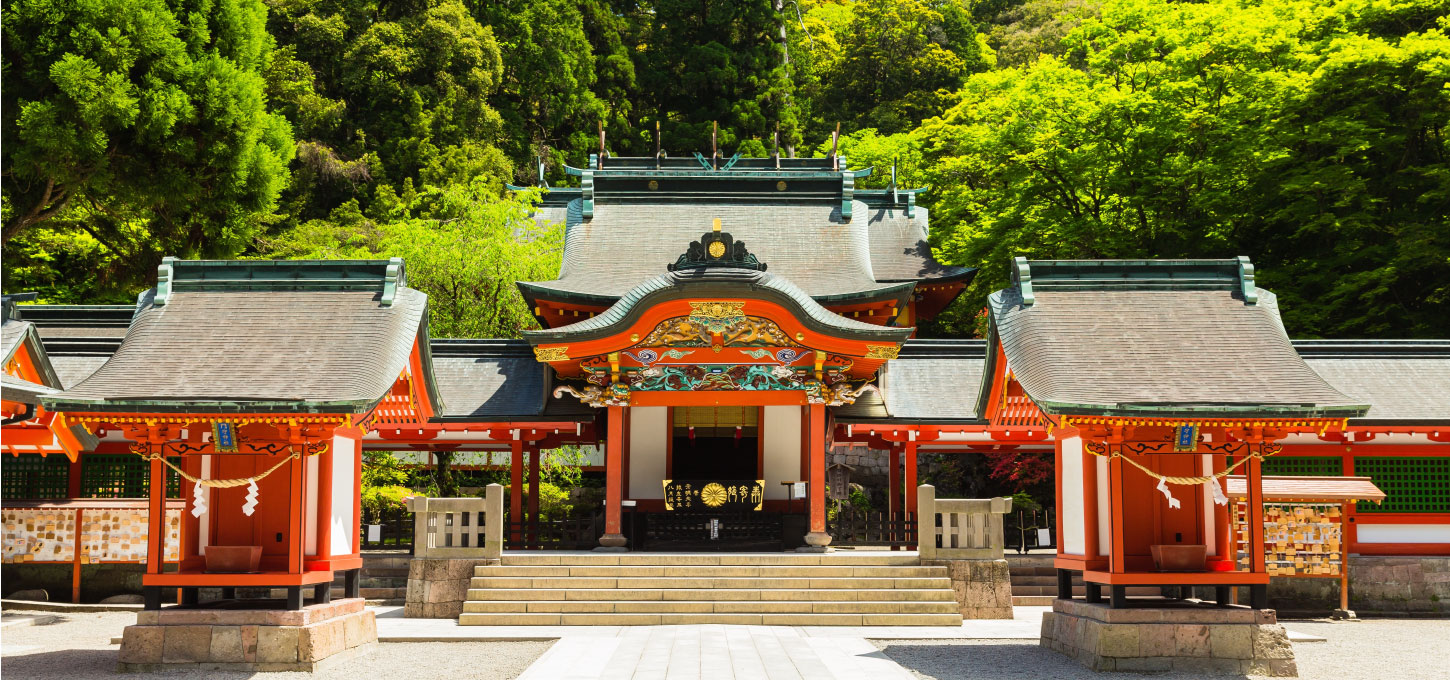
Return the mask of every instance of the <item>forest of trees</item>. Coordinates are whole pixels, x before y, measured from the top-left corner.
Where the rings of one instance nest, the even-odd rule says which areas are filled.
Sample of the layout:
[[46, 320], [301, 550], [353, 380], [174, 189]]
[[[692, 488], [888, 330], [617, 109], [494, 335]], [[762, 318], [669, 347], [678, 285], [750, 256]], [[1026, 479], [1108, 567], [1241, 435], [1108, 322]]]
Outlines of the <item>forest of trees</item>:
[[822, 156], [838, 123], [852, 165], [897, 165], [905, 184], [925, 187], [938, 259], [982, 269], [966, 296], [923, 332], [944, 337], [977, 333], [985, 294], [1005, 285], [1010, 257], [1252, 257], [1264, 286], [1277, 292], [1294, 337], [1445, 337], [1450, 335], [1450, 6], [1445, 0], [586, 0], [14, 0], [3, 7], [3, 285], [7, 292], [35, 290], [52, 303], [125, 303], [151, 284], [160, 257], [407, 257], [412, 284], [430, 293], [435, 335], [513, 336], [533, 323], [512, 282], [554, 276], [563, 239], [558, 225], [536, 227], [528, 216], [538, 192], [507, 193], [505, 183], [533, 185], [539, 158], [551, 183], [565, 185], [564, 164], [582, 165], [604, 128], [613, 155], [649, 155], [657, 125], [668, 153], [708, 150], [712, 123], [725, 153], [767, 156], [778, 133], [783, 153]]

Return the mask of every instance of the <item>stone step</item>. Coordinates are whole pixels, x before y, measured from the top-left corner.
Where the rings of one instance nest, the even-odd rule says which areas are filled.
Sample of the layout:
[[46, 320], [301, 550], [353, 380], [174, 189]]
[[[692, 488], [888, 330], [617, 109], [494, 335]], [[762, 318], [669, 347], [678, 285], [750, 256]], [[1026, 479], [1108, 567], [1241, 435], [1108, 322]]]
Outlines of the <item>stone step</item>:
[[845, 626], [879, 625], [884, 626], [960, 626], [962, 621], [960, 614], [921, 614], [767, 613], [490, 613], [465, 613], [460, 616], [460, 625], [657, 625], [702, 624]]
[[653, 613], [660, 614], [683, 613], [723, 613], [882, 614], [953, 614], [959, 612], [955, 601], [801, 601], [722, 600], [708, 601], [674, 600], [613, 601], [605, 600], [548, 600], [544, 601], [512, 600], [489, 600], [485, 601], [468, 601], [463, 604], [464, 613]]
[[1014, 593], [1012, 600], [1014, 606], [1051, 606], [1056, 598], [1055, 596], [1042, 596], [1038, 595], [1024, 596], [1019, 596]]
[[955, 602], [954, 592], [949, 589], [773, 589], [766, 588], [652, 589], [547, 589], [517, 588], [513, 589], [470, 589], [467, 593], [467, 601], [492, 601], [511, 600], [534, 601], [804, 601], [808, 602], [837, 601]]
[[678, 589], [682, 588], [699, 589], [731, 588], [780, 589], [951, 589], [950, 578], [836, 577], [809, 578], [804, 577], [769, 578], [691, 577], [571, 577], [474, 577], [469, 585], [473, 589], [504, 588], [567, 589]]
[[578, 553], [558, 551], [551, 553], [527, 554], [507, 553], [502, 556], [503, 566], [596, 566], [619, 565], [654, 566], [734, 566], [765, 565], [800, 566], [815, 565], [842, 566], [919, 566], [920, 560], [915, 552], [853, 554], [842, 552], [826, 554], [797, 553], [755, 554], [710, 553], [706, 554], [634, 553]]
[[519, 566], [475, 566], [474, 575], [478, 577], [518, 577], [541, 578], [574, 577], [676, 577], [709, 578], [727, 577], [788, 578], [866, 577], [885, 578], [942, 578], [948, 576], [944, 566], [833, 566], [815, 565], [793, 566], [758, 565], [719, 566], [705, 565], [683, 566], [641, 566], [627, 565], [583, 566]]
[[[380, 588], [370, 588], [364, 587], [359, 589], [361, 596], [366, 599], [401, 599], [406, 597], [407, 588], [406, 587]], [[338, 595], [334, 593], [335, 598]]]

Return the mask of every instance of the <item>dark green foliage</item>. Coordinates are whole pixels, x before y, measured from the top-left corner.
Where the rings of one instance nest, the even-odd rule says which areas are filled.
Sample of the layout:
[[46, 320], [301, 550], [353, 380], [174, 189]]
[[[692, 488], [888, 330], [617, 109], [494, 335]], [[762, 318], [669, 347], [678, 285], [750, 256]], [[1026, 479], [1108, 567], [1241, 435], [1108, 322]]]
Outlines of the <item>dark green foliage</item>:
[[5, 287], [39, 288], [52, 301], [108, 302], [129, 299], [153, 273], [162, 256], [231, 256], [244, 248], [262, 228], [288, 178], [288, 164], [294, 156], [293, 133], [285, 118], [268, 111], [263, 75], [270, 67], [274, 39], [265, 31], [266, 9], [260, 0], [23, 0], [6, 4], [3, 16], [3, 108]]

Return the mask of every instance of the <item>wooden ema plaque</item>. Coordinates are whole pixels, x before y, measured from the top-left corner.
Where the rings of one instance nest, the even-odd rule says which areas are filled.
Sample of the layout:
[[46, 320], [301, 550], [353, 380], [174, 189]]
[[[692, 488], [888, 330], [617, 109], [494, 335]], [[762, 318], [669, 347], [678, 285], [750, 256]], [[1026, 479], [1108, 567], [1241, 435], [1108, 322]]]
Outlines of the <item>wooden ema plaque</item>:
[[725, 511], [759, 511], [763, 508], [764, 492], [764, 480], [663, 480], [665, 507], [667, 511], [702, 512]]
[[[1266, 570], [1272, 576], [1301, 576], [1340, 577], [1344, 564], [1342, 510], [1339, 504], [1296, 503], [1283, 505], [1270, 505], [1265, 507], [1264, 536]], [[1249, 557], [1246, 549], [1248, 538], [1247, 505], [1240, 503], [1235, 505], [1236, 537], [1238, 541], [1237, 560], [1240, 568], [1247, 568]]]

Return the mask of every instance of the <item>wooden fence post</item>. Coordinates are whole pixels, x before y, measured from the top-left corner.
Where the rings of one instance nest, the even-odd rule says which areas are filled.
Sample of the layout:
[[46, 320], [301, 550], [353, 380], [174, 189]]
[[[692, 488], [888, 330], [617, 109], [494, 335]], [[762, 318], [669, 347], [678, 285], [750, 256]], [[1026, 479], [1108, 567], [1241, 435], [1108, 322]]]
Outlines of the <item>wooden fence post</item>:
[[918, 525], [917, 530], [917, 542], [920, 559], [930, 559], [934, 557], [936, 552], [936, 531], [935, 494], [934, 486], [924, 484], [917, 487], [917, 494], [916, 517]]

